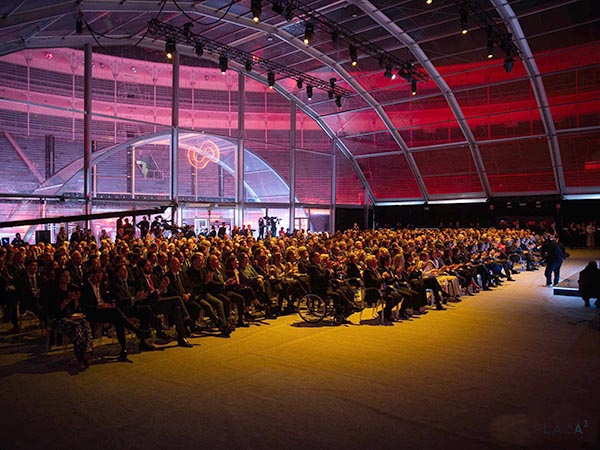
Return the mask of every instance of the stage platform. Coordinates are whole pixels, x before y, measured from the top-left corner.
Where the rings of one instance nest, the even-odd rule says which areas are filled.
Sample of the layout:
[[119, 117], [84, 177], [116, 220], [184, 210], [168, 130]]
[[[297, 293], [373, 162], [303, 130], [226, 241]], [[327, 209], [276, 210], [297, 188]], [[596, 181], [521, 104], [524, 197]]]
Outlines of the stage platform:
[[564, 279], [557, 285], [553, 287], [553, 294], [556, 295], [576, 297], [580, 297], [578, 282], [579, 276], [579, 271], [575, 273]]

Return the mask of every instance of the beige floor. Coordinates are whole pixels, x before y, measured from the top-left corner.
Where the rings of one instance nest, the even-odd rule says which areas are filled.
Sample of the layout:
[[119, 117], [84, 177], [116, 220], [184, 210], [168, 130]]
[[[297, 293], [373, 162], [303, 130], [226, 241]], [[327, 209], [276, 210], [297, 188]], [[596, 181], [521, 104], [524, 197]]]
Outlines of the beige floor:
[[[358, 325], [358, 314], [353, 319], [355, 325], [307, 327], [294, 315], [235, 332], [230, 339], [203, 337], [194, 339], [194, 349], [168, 348], [161, 352], [131, 355], [132, 364], [114, 362], [109, 358], [95, 362], [86, 372], [77, 373], [71, 352], [63, 356], [61, 348], [41, 357], [36, 331], [14, 337], [0, 329], [0, 403], [3, 415], [0, 430], [0, 448], [105, 449], [370, 449], [588, 448], [598, 448], [600, 405], [600, 334], [587, 323], [572, 325], [573, 321], [593, 319], [596, 310], [583, 308], [581, 299], [552, 296], [551, 289], [543, 287], [543, 271], [519, 273], [515, 283], [468, 298], [445, 311], [390, 326]], [[589, 259], [600, 255], [577, 251], [563, 266], [564, 277], [580, 271]], [[97, 350], [103, 354], [117, 353], [115, 346], [106, 345]]]

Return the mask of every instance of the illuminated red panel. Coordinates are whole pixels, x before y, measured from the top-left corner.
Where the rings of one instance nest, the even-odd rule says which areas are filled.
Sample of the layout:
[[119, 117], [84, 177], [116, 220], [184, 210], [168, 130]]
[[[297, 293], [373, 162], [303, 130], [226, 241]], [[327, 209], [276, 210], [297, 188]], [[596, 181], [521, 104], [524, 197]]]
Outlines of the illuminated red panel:
[[386, 131], [387, 132], [374, 133], [348, 138], [343, 138], [341, 139], [353, 155], [359, 155], [390, 151], [396, 151], [400, 150], [392, 135]]
[[566, 185], [569, 187], [593, 187], [597, 190], [600, 189], [600, 132], [585, 134], [558, 137], [561, 153]]
[[296, 196], [300, 202], [306, 203], [323, 204], [329, 204], [331, 200], [332, 155], [310, 153], [299, 150], [296, 153]]
[[404, 155], [391, 155], [391, 156], [368, 158], [358, 160], [359, 165], [363, 171], [376, 199], [380, 200], [385, 199], [409, 199], [422, 198], [421, 192], [408, 165]]
[[246, 148], [257, 155], [273, 168], [278, 175], [281, 176], [289, 185], [290, 177], [290, 152], [289, 147], [265, 144], [265, 142], [245, 140], [245, 145]]
[[462, 131], [455, 120], [447, 121], [420, 127], [416, 127], [397, 130], [409, 148], [412, 148], [445, 143], [466, 141]]
[[436, 124], [442, 123], [446, 123], [450, 121], [455, 121], [454, 115], [443, 96], [439, 96], [426, 100], [412, 100], [409, 102], [385, 106], [384, 109], [390, 118], [396, 128], [423, 127], [435, 127]]
[[322, 118], [326, 124], [340, 136], [347, 135], [353, 135], [379, 131], [387, 130], [383, 122], [377, 114], [372, 109], [362, 111], [342, 113], [323, 117]]
[[428, 193], [432, 195], [469, 193], [482, 192], [483, 190], [470, 151], [468, 147], [455, 148], [413, 153], [416, 162], [420, 172], [423, 177]]
[[479, 146], [485, 168], [487, 172], [490, 185], [493, 193], [530, 192], [556, 192], [557, 189], [551, 165], [548, 145], [545, 138], [510, 142], [502, 142], [490, 144], [480, 144]]
[[349, 160], [336, 149], [336, 204], [360, 205], [364, 205], [365, 190], [355, 171], [353, 166]]
[[296, 116], [296, 148], [328, 153], [332, 153], [332, 141], [327, 134], [314, 120], [304, 113], [300, 111], [297, 111]]

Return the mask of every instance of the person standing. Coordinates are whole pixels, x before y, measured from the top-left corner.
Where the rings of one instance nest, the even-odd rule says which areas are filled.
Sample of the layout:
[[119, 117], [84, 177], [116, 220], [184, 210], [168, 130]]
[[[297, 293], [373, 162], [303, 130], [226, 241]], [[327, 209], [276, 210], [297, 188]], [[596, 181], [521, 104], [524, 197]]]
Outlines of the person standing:
[[145, 241], [150, 228], [150, 224], [146, 216], [143, 216], [143, 219], [136, 224], [137, 228], [139, 228], [141, 237]]
[[[546, 261], [545, 278], [546, 276], [546, 286], [557, 285], [560, 279], [560, 270], [563, 260], [563, 253], [559, 246], [555, 241], [548, 237], [541, 248], [541, 255]], [[554, 281], [552, 284], [552, 275], [554, 275]]]
[[593, 222], [589, 222], [585, 229], [586, 235], [586, 247], [592, 249], [595, 247], [595, 236], [596, 228]]

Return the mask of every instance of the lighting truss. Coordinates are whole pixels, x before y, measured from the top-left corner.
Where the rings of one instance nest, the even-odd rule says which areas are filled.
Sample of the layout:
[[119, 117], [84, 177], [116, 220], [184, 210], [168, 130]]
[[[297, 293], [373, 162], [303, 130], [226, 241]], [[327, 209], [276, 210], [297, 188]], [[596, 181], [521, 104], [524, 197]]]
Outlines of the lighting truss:
[[475, 0], [458, 0], [457, 2], [460, 8], [466, 12], [471, 20], [482, 30], [486, 32], [488, 37], [488, 53], [492, 43], [505, 53], [507, 59], [511, 59], [516, 57], [521, 58], [521, 53], [519, 49], [513, 41], [512, 36], [505, 28], [498, 25], [492, 16], [486, 12], [480, 4]]
[[181, 28], [162, 22], [157, 19], [151, 19], [148, 23], [148, 34], [163, 37], [167, 40], [171, 39], [178, 43], [191, 45], [193, 49], [200, 45], [206, 51], [228, 59], [230, 61], [234, 61], [246, 68], [258, 67], [266, 71], [278, 74], [285, 78], [290, 78], [297, 81], [301, 80], [309, 86], [328, 92], [333, 89], [335, 95], [345, 98], [349, 98], [354, 96], [353, 92], [336, 85], [332, 88], [330, 81], [326, 81], [269, 60], [218, 42], [196, 34], [192, 33], [189, 26]]
[[351, 46], [363, 53], [368, 55], [378, 60], [381, 67], [384, 68], [389, 67], [395, 70], [404, 70], [408, 67], [412, 68], [411, 72], [413, 78], [419, 82], [424, 82], [428, 81], [428, 75], [422, 69], [414, 67], [413, 61], [409, 60], [402, 60], [389, 53], [384, 49], [371, 42], [361, 38], [356, 35], [349, 29], [330, 19], [316, 10], [296, 0], [269, 0], [273, 5], [277, 5], [275, 11], [277, 12], [281, 7], [287, 20], [291, 20], [294, 16], [303, 21], [312, 23], [315, 29], [322, 30], [338, 39], [343, 39]]

